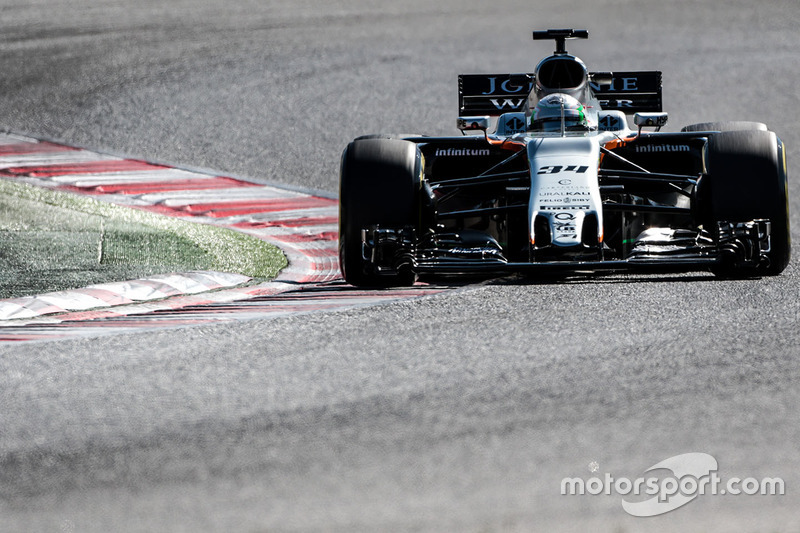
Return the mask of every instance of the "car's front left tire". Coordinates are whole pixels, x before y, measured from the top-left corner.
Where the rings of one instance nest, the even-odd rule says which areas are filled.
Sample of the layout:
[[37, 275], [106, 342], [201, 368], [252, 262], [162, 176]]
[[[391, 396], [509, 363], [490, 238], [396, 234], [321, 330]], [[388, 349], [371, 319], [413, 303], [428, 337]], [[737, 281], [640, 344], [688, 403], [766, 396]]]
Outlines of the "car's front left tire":
[[[758, 219], [769, 219], [771, 223], [770, 250], [767, 254], [769, 265], [755, 273], [770, 275], [780, 274], [788, 265], [791, 254], [791, 243], [788, 200], [788, 180], [783, 142], [772, 132], [759, 130], [741, 130], [717, 133], [709, 138], [705, 156], [707, 174], [701, 179], [702, 215], [707, 225], [714, 225], [717, 221], [746, 222]], [[727, 276], [748, 275], [747, 269], [733, 267], [723, 267], [716, 272]]]

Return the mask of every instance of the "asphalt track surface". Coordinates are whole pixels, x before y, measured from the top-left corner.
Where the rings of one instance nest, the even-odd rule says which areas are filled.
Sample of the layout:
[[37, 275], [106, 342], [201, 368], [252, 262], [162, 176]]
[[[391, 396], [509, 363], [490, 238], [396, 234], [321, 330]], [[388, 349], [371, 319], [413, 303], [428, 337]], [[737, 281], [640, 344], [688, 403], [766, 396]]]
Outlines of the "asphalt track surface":
[[[0, 347], [0, 528], [11, 531], [279, 531], [283, 530], [636, 531], [798, 531], [800, 472], [798, 261], [773, 280], [718, 281], [708, 276], [619, 276], [560, 283], [494, 281], [435, 296], [346, 311], [125, 335]], [[529, 40], [531, 28], [588, 27], [592, 39], [569, 46], [596, 70], [661, 69], [671, 128], [705, 120], [745, 119], [766, 121], [786, 142], [791, 173], [800, 157], [796, 124], [800, 7], [795, 1], [733, 2], [600, 0], [589, 2], [301, 2], [50, 2], [45, 0], [0, 6], [0, 124], [6, 128], [146, 158], [335, 192], [339, 154], [349, 138], [368, 132], [454, 133], [457, 73], [526, 71], [551, 48]], [[662, 516], [636, 519], [622, 511], [619, 495], [561, 496], [563, 477], [589, 477], [593, 461], [599, 472], [635, 478], [662, 459], [689, 452], [707, 452], [718, 460], [720, 477], [783, 477], [785, 496], [705, 496]], [[797, 185], [791, 182], [793, 227], [800, 228]]]

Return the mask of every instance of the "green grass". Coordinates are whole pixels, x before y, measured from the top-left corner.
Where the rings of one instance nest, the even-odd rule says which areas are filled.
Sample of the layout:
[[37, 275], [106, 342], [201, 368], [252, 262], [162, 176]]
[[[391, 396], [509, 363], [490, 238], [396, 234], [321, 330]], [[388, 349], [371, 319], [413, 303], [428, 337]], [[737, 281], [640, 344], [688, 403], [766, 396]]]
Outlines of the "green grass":
[[279, 249], [259, 239], [236, 231], [101, 202], [92, 198], [50, 190], [0, 179], [0, 299], [82, 287], [92, 284], [140, 278], [156, 274], [194, 270], [208, 270], [243, 274], [260, 280], [274, 277], [287, 263]]

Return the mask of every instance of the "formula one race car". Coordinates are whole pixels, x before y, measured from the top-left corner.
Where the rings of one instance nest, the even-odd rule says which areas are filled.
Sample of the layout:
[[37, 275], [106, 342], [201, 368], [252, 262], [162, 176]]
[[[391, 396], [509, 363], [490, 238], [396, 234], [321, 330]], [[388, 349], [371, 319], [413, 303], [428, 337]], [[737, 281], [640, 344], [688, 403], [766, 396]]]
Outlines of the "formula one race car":
[[[350, 142], [342, 155], [340, 183], [340, 266], [347, 282], [361, 287], [412, 284], [419, 274], [497, 273], [551, 271], [586, 272], [644, 269], [660, 271], [707, 270], [728, 277], [776, 275], [785, 270], [791, 256], [785, 152], [782, 141], [761, 122], [728, 122], [693, 124], [673, 133], [660, 132], [668, 117], [662, 111], [661, 72], [589, 72], [582, 61], [565, 50], [566, 39], [589, 38], [586, 30], [559, 29], [533, 32], [534, 40], [555, 39], [556, 52], [539, 63], [533, 74], [459, 75], [459, 137], [367, 135]], [[632, 115], [635, 130], [629, 128], [628, 115]]]

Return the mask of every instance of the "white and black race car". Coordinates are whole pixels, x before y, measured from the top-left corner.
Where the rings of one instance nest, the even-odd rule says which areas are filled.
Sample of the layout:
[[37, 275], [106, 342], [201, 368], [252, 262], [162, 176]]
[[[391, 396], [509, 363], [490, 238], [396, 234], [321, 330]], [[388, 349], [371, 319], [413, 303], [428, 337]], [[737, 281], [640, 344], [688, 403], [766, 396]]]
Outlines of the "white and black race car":
[[533, 39], [555, 39], [556, 52], [539, 63], [534, 73], [459, 75], [459, 128], [464, 135], [451, 137], [367, 135], [350, 142], [342, 155], [340, 183], [340, 266], [347, 282], [361, 286], [409, 285], [421, 274], [499, 273], [553, 271], [568, 272], [633, 270], [708, 270], [723, 276], [777, 275], [783, 271], [791, 258], [785, 151], [782, 141], [761, 122], [726, 122], [693, 124], [677, 132], [660, 132], [668, 117], [662, 110], [661, 72], [589, 72], [582, 61], [565, 50], [566, 39], [589, 38], [586, 30], [559, 29], [533, 32]]

